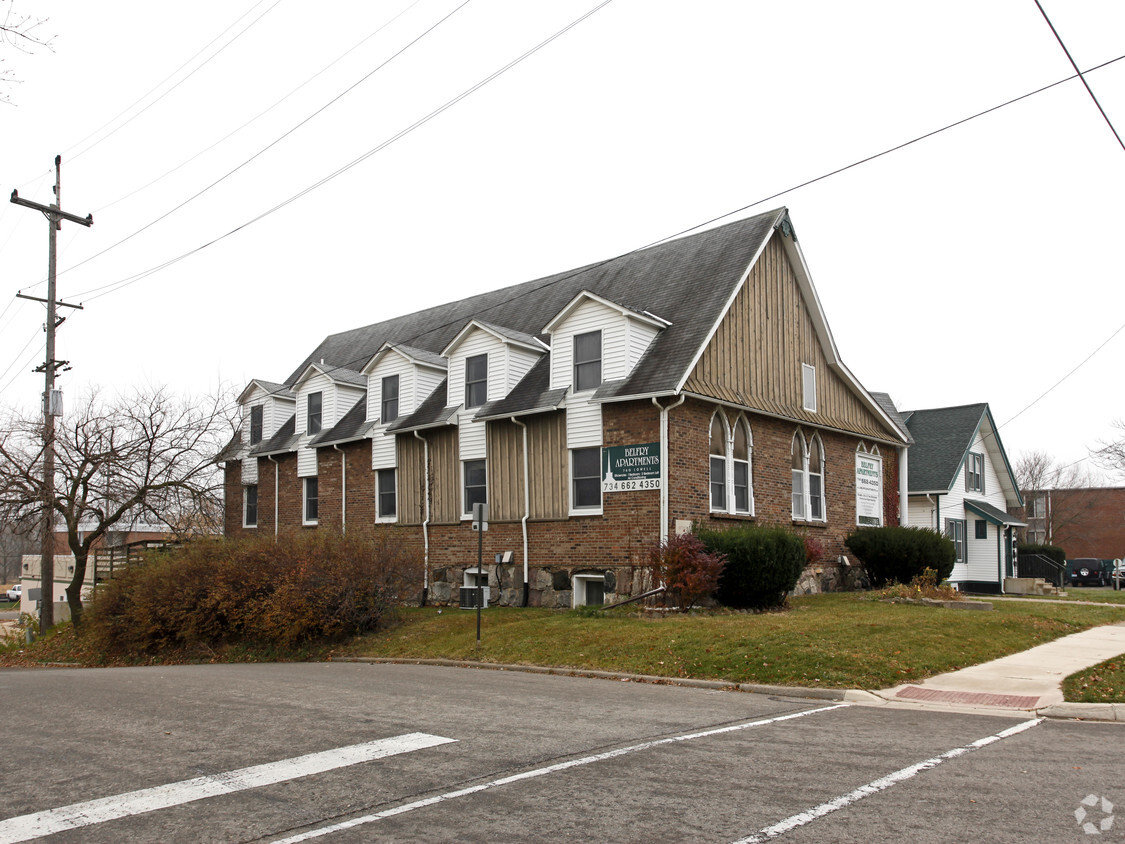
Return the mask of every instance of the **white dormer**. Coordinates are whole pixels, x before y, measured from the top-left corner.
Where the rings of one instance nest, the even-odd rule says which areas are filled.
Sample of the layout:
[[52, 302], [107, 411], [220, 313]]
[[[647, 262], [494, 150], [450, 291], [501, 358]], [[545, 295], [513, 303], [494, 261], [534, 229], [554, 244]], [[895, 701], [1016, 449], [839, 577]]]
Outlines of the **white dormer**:
[[533, 336], [472, 319], [441, 352], [448, 362], [447, 407], [461, 406], [470, 411], [488, 402], [503, 398], [513, 389], [548, 348]]
[[[283, 385], [254, 378], [239, 396], [241, 419], [241, 436], [242, 446], [241, 455], [245, 458], [250, 450], [269, 440], [294, 413], [295, 395]], [[242, 484], [257, 484], [257, 460], [242, 459]]]
[[437, 354], [408, 346], [387, 343], [379, 350], [362, 370], [367, 379], [367, 420], [378, 422], [372, 432], [372, 469], [395, 468], [395, 437], [383, 435], [387, 426], [398, 419], [408, 416], [437, 388], [446, 376], [446, 361]]
[[296, 397], [296, 408], [295, 431], [300, 437], [298, 451], [298, 476], [308, 477], [317, 476], [316, 450], [308, 447], [312, 440], [338, 423], [345, 413], [352, 408], [363, 395], [366, 388], [366, 378], [357, 371], [321, 364], [309, 364], [293, 385], [292, 389]]
[[590, 392], [602, 383], [626, 378], [660, 330], [670, 323], [651, 314], [632, 310], [590, 292], [584, 290], [572, 299], [544, 328], [544, 332], [550, 334], [552, 355], [550, 381], [550, 389], [570, 388], [572, 395]]

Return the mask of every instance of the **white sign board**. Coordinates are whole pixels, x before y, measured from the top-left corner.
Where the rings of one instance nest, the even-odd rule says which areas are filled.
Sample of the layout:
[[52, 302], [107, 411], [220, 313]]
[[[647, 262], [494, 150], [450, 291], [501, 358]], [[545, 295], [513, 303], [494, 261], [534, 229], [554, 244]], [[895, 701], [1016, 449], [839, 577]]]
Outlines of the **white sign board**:
[[856, 456], [856, 492], [857, 524], [867, 526], [879, 526], [883, 524], [882, 496], [882, 465], [880, 456], [859, 452]]

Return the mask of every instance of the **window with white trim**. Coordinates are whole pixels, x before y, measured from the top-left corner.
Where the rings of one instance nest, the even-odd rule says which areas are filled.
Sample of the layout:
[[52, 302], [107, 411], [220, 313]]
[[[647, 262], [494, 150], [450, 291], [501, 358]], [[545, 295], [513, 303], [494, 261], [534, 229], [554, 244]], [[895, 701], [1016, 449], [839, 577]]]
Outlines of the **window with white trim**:
[[471, 517], [473, 513], [473, 505], [477, 503], [487, 503], [487, 476], [486, 463], [484, 459], [463, 461], [463, 514], [467, 517]]
[[465, 409], [483, 406], [487, 401], [488, 357], [486, 353], [466, 358], [465, 364]]
[[263, 405], [255, 405], [250, 408], [250, 429], [249, 442], [251, 446], [260, 443], [263, 438]]
[[605, 575], [580, 574], [573, 577], [573, 606], [603, 606], [605, 599]]
[[258, 516], [258, 487], [255, 483], [254, 485], [248, 485], [244, 487], [244, 515], [243, 526], [249, 528], [257, 526]]
[[573, 376], [574, 392], [596, 389], [602, 382], [602, 334], [600, 330], [576, 335], [573, 340]]
[[395, 468], [377, 470], [376, 477], [377, 518], [382, 521], [394, 521], [396, 517], [396, 472]]
[[322, 392], [316, 392], [308, 394], [307, 401], [307, 422], [306, 431], [308, 435], [313, 435], [319, 433], [322, 428], [322, 401], [323, 397]]
[[717, 413], [713, 416], [710, 432], [710, 507], [712, 511], [726, 511], [727, 507], [726, 490], [727, 483], [726, 460], [726, 448], [727, 444], [726, 427], [721, 413]]
[[985, 490], [984, 475], [984, 455], [970, 452], [966, 464], [966, 491], [979, 493], [983, 494]]
[[303, 487], [303, 523], [307, 525], [316, 524], [318, 520], [318, 477], [305, 477]]
[[803, 408], [807, 411], [816, 412], [817, 408], [816, 377], [816, 371], [815, 366], [807, 364], [802, 364], [802, 378]]
[[751, 477], [751, 440], [749, 426], [746, 420], [741, 416], [735, 421], [733, 429], [728, 429], [724, 415], [718, 410], [712, 418], [709, 447], [710, 507], [712, 512], [721, 512], [750, 515], [753, 511], [753, 495]]
[[951, 519], [945, 519], [945, 533], [947, 537], [953, 541], [955, 548], [955, 563], [965, 563], [965, 545], [966, 525], [965, 520]]
[[808, 442], [799, 428], [795, 433], [791, 448], [792, 504], [792, 515], [795, 520], [825, 521], [824, 472], [823, 446], [818, 434], [814, 434]]
[[383, 377], [381, 381], [381, 397], [380, 424], [387, 424], [398, 419], [399, 411], [399, 374]]
[[571, 450], [571, 507], [572, 511], [587, 510], [598, 510], [602, 507], [601, 486], [601, 447], [590, 447]]
[[735, 425], [732, 449], [732, 477], [734, 497], [735, 512], [749, 514], [752, 510], [752, 495], [750, 453], [750, 438], [748, 424], [744, 419], [739, 419]]

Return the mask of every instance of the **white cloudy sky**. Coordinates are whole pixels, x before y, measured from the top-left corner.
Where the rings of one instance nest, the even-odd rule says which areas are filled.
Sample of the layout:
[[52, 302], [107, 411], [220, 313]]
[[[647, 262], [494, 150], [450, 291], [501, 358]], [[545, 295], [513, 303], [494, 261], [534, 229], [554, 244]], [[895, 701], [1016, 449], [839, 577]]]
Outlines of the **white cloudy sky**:
[[[7, 90], [13, 105], [0, 105], [0, 190], [49, 204], [55, 154], [62, 154], [63, 208], [96, 219], [92, 229], [66, 223], [60, 237], [60, 298], [86, 304], [60, 328], [58, 356], [73, 364], [60, 383], [71, 397], [91, 383], [112, 389], [146, 381], [196, 393], [258, 377], [280, 381], [328, 334], [618, 254], [721, 217], [788, 205], [843, 359], [867, 388], [889, 392], [903, 409], [989, 401], [1010, 456], [1039, 448], [1069, 463], [1118, 433], [1110, 423], [1125, 415], [1120, 368], [1125, 354], [1123, 260], [1125, 153], [1077, 79], [805, 188], [802, 183], [1070, 76], [1072, 69], [1033, 0], [948, 0], [942, 3], [712, 0], [554, 0], [400, 0], [311, 4], [287, 0], [207, 0], [193, 4], [15, 0], [15, 11], [47, 17], [54, 52], [0, 53], [22, 83]], [[0, 403], [33, 405], [41, 388], [43, 308], [14, 294], [45, 295], [47, 226], [40, 214], [3, 202], [0, 217]], [[1082, 70], [1125, 56], [1125, 5], [1117, 0], [1041, 0]], [[1125, 132], [1125, 60], [1090, 73], [1087, 80], [1119, 130]], [[589, 17], [479, 89], [473, 87], [593, 9]]]

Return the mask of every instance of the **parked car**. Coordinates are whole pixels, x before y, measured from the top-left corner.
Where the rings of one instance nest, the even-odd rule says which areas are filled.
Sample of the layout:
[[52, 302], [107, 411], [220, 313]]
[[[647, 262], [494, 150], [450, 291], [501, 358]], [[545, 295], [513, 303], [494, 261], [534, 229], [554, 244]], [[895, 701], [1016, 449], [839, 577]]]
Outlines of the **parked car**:
[[1113, 560], [1103, 560], [1096, 558], [1076, 558], [1068, 562], [1068, 578], [1071, 585], [1081, 585], [1104, 586], [1110, 583], [1114, 568]]
[[7, 600], [10, 601], [16, 602], [20, 601], [22, 593], [22, 584], [17, 584], [7, 590], [6, 595]]

